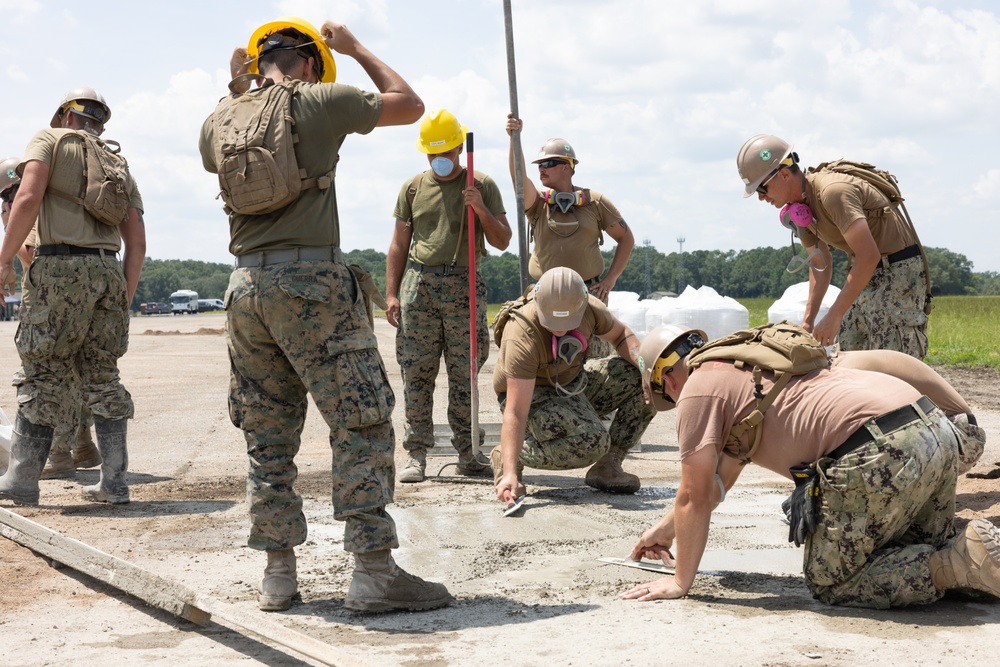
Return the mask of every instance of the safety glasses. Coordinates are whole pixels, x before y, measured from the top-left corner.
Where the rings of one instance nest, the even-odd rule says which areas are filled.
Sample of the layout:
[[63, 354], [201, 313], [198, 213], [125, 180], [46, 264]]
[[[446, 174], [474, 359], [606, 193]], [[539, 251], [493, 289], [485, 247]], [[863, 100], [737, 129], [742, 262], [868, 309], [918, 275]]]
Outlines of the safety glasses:
[[765, 179], [761, 183], [756, 189], [756, 191], [758, 194], [766, 196], [768, 193], [767, 187], [769, 183], [777, 174], [780, 170], [780, 166], [779, 168], [772, 171], [770, 175]]
[[559, 166], [565, 164], [570, 164], [566, 160], [552, 159], [548, 159], [537, 163], [539, 168], [545, 168], [547, 169]]

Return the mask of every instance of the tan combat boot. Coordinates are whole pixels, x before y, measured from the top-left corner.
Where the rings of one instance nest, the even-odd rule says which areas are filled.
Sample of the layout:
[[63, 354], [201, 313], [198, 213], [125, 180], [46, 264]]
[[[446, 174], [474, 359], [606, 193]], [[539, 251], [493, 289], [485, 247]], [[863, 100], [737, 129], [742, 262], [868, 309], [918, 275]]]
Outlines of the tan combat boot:
[[370, 613], [397, 610], [431, 610], [447, 605], [454, 600], [443, 584], [428, 582], [399, 568], [392, 558], [390, 549], [366, 553], [355, 553], [355, 569], [344, 607], [351, 610]]
[[929, 563], [933, 582], [936, 588], [941, 591], [959, 588], [973, 589], [1000, 598], [1000, 531], [992, 523], [985, 519], [977, 519], [970, 522], [965, 529], [951, 545], [932, 554]]
[[290, 608], [292, 599], [297, 592], [297, 583], [296, 560], [293, 547], [280, 550], [267, 550], [267, 565], [265, 569], [258, 600], [260, 611], [283, 611]]
[[425, 479], [427, 449], [413, 449], [409, 454], [407, 463], [401, 471], [397, 478], [400, 482], [407, 483], [415, 483], [425, 481]]
[[76, 469], [71, 452], [67, 451], [56, 451], [52, 450], [50, 453], [46, 464], [40, 475], [40, 479], [75, 479], [76, 475]]
[[585, 477], [585, 483], [594, 488], [611, 493], [632, 494], [636, 493], [641, 486], [640, 477], [623, 471], [621, 464], [626, 452], [613, 447], [589, 469]]
[[96, 467], [102, 465], [102, 458], [90, 434], [90, 429], [87, 427], [81, 427], [77, 434], [76, 444], [72, 451], [72, 457], [76, 469], [86, 469]]

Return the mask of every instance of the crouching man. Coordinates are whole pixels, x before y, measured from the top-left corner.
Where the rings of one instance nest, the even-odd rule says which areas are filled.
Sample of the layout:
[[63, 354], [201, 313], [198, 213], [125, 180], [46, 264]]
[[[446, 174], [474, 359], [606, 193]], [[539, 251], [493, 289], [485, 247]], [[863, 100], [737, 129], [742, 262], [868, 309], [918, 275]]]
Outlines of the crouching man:
[[[940, 409], [908, 383], [886, 374], [832, 366], [794, 377], [781, 389], [756, 428], [763, 430], [756, 449], [750, 452], [755, 428], [733, 439], [732, 427], [759, 407], [754, 394], [753, 369], [722, 360], [710, 360], [690, 371], [688, 355], [701, 344], [701, 336], [660, 337], [654, 329], [644, 341], [643, 357], [656, 359], [645, 375], [653, 393], [676, 405], [681, 477], [674, 507], [639, 539], [630, 556], [660, 558], [677, 569], [675, 575], [632, 588], [622, 597], [644, 601], [685, 597], [691, 587], [707, 542], [712, 512], [735, 482], [751, 454], [753, 462], [797, 482], [790, 538], [804, 545], [804, 576], [813, 596], [826, 603], [879, 609], [934, 602], [951, 588], [971, 588], [1000, 597], [1000, 532], [988, 520], [974, 520], [954, 539], [955, 491], [960, 448], [956, 431]], [[774, 386], [774, 374], [764, 370], [761, 377], [764, 393]], [[676, 539], [676, 559], [668, 552]]]
[[[524, 466], [541, 469], [566, 470], [590, 466], [584, 482], [593, 488], [614, 493], [635, 493], [640, 487], [640, 478], [622, 470], [622, 459], [641, 437], [656, 412], [644, 397], [638, 341], [632, 331], [616, 318], [600, 300], [588, 294], [584, 279], [571, 268], [558, 267], [545, 271], [524, 305], [513, 311], [503, 327], [493, 381], [503, 415], [500, 445], [491, 454], [497, 497], [508, 504], [525, 493], [520, 474]], [[620, 356], [585, 360], [587, 341], [593, 335], [614, 344]], [[601, 416], [616, 411], [609, 431], [601, 423]]]

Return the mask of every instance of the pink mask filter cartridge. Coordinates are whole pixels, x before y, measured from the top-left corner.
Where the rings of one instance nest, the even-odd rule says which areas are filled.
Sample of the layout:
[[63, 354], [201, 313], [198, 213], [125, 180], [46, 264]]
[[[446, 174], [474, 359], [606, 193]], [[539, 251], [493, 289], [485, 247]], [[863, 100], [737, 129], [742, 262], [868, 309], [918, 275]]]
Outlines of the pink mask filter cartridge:
[[780, 210], [779, 217], [782, 225], [788, 229], [793, 230], [797, 227], [808, 227], [813, 221], [811, 210], [806, 204], [799, 202], [787, 204]]

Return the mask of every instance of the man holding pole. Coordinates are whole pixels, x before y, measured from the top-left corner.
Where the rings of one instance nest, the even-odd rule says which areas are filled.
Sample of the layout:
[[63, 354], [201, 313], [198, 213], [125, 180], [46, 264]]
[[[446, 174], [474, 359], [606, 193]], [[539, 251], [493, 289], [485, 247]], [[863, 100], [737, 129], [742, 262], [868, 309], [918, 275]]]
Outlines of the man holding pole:
[[457, 473], [469, 476], [488, 476], [492, 473], [486, 458], [473, 453], [471, 428], [472, 372], [469, 304], [475, 304], [476, 314], [477, 371], [484, 365], [489, 353], [489, 334], [486, 318], [486, 287], [477, 275], [475, 294], [471, 294], [469, 276], [470, 260], [466, 213], [469, 206], [475, 214], [475, 256], [486, 255], [485, 242], [501, 251], [507, 247], [512, 235], [506, 217], [499, 189], [491, 177], [473, 170], [474, 186], [467, 185], [467, 170], [459, 164], [467, 132], [452, 113], [442, 109], [429, 113], [421, 123], [417, 149], [426, 155], [431, 168], [402, 184], [394, 211], [395, 228], [387, 259], [386, 280], [387, 320], [397, 328], [396, 353], [403, 377], [406, 425], [403, 447], [408, 451], [408, 462], [397, 478], [402, 482], [419, 482], [425, 480], [427, 450], [434, 445], [433, 422], [433, 392], [443, 352], [448, 376], [448, 421], [452, 431], [452, 443], [459, 455]]

